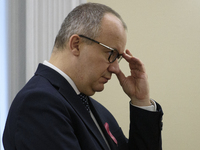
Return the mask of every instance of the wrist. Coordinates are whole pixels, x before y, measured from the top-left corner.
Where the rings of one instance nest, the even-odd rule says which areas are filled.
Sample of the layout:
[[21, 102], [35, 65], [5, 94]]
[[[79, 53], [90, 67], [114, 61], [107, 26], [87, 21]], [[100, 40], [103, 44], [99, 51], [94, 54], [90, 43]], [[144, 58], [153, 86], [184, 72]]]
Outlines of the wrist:
[[134, 98], [131, 99], [131, 104], [137, 106], [151, 106], [152, 104], [151, 100], [149, 99], [151, 98], [142, 99], [142, 100]]

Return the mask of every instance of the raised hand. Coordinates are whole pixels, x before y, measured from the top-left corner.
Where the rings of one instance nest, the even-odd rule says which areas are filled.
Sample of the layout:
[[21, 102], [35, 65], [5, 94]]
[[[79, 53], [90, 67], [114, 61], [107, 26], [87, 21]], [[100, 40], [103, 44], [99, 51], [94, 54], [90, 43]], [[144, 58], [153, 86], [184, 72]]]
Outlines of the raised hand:
[[129, 50], [125, 50], [127, 51], [122, 55], [125, 60], [129, 63], [130, 71], [130, 75], [126, 77], [122, 71], [120, 69], [119, 73], [116, 74], [121, 85], [125, 93], [131, 98], [131, 102], [133, 105], [142, 106], [146, 106], [151, 105], [149, 95], [149, 87], [147, 77], [143, 63], [138, 59], [132, 56], [131, 52]]

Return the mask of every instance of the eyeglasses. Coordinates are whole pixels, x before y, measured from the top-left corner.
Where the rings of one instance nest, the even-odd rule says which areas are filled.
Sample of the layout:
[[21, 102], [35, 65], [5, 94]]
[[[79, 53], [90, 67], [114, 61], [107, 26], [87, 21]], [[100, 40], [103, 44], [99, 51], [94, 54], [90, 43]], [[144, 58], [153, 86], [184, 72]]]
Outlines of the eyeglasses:
[[85, 38], [98, 44], [110, 50], [110, 54], [108, 58], [108, 60], [111, 64], [112, 63], [117, 59], [118, 60], [118, 64], [122, 58], [122, 54], [118, 54], [120, 53], [115, 49], [108, 46], [97, 41], [83, 35], [79, 35], [80, 37]]

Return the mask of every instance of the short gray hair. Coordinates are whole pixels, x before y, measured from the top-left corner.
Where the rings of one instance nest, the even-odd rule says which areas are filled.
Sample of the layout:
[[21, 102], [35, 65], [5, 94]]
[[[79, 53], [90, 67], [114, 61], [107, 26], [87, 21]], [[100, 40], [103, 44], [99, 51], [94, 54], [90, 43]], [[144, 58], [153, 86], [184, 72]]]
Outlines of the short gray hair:
[[110, 13], [114, 15], [120, 19], [124, 28], [127, 29], [127, 27], [120, 15], [115, 11], [109, 7], [105, 5], [96, 3], [86, 3], [78, 6], [70, 12], [63, 22], [56, 38], [54, 46], [58, 48], [60, 47], [64, 48], [65, 44], [73, 34], [81, 34], [91, 38], [94, 39], [99, 36], [101, 29], [101, 23], [102, 19], [106, 13]]

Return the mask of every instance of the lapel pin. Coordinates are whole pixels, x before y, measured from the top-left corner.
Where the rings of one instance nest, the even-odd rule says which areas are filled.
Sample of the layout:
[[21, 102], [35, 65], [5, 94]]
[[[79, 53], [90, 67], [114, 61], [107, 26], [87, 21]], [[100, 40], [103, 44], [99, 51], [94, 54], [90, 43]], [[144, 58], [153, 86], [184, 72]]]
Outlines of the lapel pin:
[[115, 143], [116, 144], [118, 145], [118, 143], [116, 139], [112, 134], [110, 131], [109, 126], [110, 125], [106, 122], [104, 125], [105, 128], [108, 134], [112, 139]]

